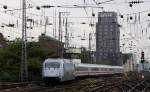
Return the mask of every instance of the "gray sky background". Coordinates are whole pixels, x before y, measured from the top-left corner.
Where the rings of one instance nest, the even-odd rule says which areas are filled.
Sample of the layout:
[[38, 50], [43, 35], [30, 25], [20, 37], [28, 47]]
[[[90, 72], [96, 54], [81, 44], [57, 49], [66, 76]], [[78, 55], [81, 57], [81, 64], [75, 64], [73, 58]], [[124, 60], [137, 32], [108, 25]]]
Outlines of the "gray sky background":
[[[94, 25], [97, 21], [97, 16], [99, 11], [100, 13], [102, 10], [101, 8], [85, 8], [87, 9], [81, 8], [53, 8], [37, 10], [35, 7], [38, 6], [46, 5], [65, 6], [70, 6], [77, 5], [84, 6], [82, 5], [93, 6], [98, 6], [92, 1], [94, 0], [85, 0], [86, 2], [87, 3], [84, 3], [84, 0], [31, 0], [27, 0], [27, 6], [35, 6], [31, 9], [27, 9], [27, 17], [39, 22], [39, 25], [34, 24], [33, 29], [34, 30], [27, 30], [28, 32], [28, 37], [32, 36], [36, 37], [35, 41], [37, 38], [42, 32], [44, 32], [44, 28], [45, 14], [49, 19], [49, 23], [53, 23], [53, 25], [49, 26], [47, 26], [47, 35], [53, 36], [53, 30], [55, 29], [54, 24], [54, 20], [57, 16], [56, 21], [56, 30], [58, 30], [58, 16], [58, 12], [70, 12], [69, 15], [63, 15], [63, 17], [68, 17], [68, 23], [69, 21], [68, 29], [70, 33], [70, 36], [72, 33], [72, 37], [76, 37], [71, 39], [70, 38], [70, 42], [71, 46], [79, 46], [77, 47], [83, 46], [88, 47], [88, 35], [91, 31], [93, 34], [95, 31], [95, 26], [90, 28], [89, 24], [94, 22]], [[142, 49], [146, 52], [146, 57], [149, 58], [150, 53], [149, 49], [150, 45], [150, 39], [148, 39], [150, 36], [150, 31], [149, 27], [150, 27], [149, 23], [150, 17], [147, 16], [148, 13], [150, 13], [150, 0], [144, 0], [144, 3], [138, 4], [133, 4], [133, 7], [129, 7], [128, 1], [129, 2], [133, 0], [115, 0], [108, 3], [104, 3], [99, 5], [99, 7], [104, 7], [103, 11], [114, 11], [118, 13], [118, 18], [119, 24], [123, 26], [120, 28], [121, 36], [120, 35], [121, 39], [120, 46], [124, 45], [121, 49], [122, 52], [133, 52], [139, 56]], [[8, 38], [9, 39], [14, 39], [17, 37], [21, 37], [21, 11], [15, 11], [11, 12], [7, 11], [7, 13], [4, 12], [3, 5], [7, 5], [9, 10], [17, 8], [21, 8], [21, 0], [1, 0], [0, 7], [0, 25], [4, 25], [10, 23], [15, 24], [15, 28], [6, 27], [2, 28], [1, 28], [0, 32], [4, 33], [4, 36]], [[94, 50], [95, 48], [95, 39], [94, 34], [93, 35], [93, 39], [92, 46]], [[107, 1], [109, 0], [95, 0], [97, 2], [102, 2]], [[96, 17], [92, 17], [92, 12], [95, 13]], [[124, 18], [120, 18], [119, 14], [124, 16]], [[85, 38], [87, 40], [81, 40], [81, 38]], [[133, 17], [132, 21], [128, 18]], [[42, 25], [40, 25], [40, 21], [42, 21]], [[82, 24], [80, 23], [84, 22], [87, 24]], [[17, 20], [19, 25], [17, 27]], [[64, 24], [63, 27], [63, 31], [65, 31], [64, 28]], [[55, 15], [55, 11], [56, 12], [56, 16]], [[64, 20], [64, 18], [61, 19]], [[141, 12], [143, 13], [138, 13]]]

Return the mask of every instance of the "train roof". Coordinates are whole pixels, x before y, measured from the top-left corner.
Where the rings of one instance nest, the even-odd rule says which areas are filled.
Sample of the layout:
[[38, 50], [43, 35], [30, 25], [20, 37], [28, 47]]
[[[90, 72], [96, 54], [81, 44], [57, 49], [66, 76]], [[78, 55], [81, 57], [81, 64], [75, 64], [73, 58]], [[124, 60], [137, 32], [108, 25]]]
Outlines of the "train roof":
[[77, 67], [95, 67], [108, 68], [123, 68], [123, 66], [116, 66], [106, 65], [94, 64], [88, 64], [82, 63], [80, 64], [76, 64]]
[[53, 59], [55, 58], [47, 58], [49, 59], [45, 59], [44, 63], [50, 62], [54, 62], [67, 63], [71, 63], [70, 60], [66, 59], [58, 58]]
[[[108, 68], [118, 68], [122, 69], [124, 67], [122, 66], [114, 66], [108, 65], [94, 64], [89, 64], [83, 63], [79, 63], [74, 65], [77, 67], [95, 67]], [[73, 63], [69, 61], [71, 60], [67, 59], [58, 58], [52, 59], [54, 58], [47, 58], [49, 59], [45, 59], [44, 63], [50, 62], [54, 62], [67, 63]]]

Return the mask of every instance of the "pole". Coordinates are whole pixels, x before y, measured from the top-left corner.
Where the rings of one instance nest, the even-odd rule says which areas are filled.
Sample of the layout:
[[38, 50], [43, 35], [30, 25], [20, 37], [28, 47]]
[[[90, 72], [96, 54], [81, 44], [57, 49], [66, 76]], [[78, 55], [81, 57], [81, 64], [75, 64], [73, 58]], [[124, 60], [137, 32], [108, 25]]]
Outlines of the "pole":
[[44, 31], [45, 30], [44, 34], [46, 35], [47, 29], [47, 17], [45, 17], [45, 26], [43, 27], [45, 27]]
[[[61, 19], [62, 13], [64, 13], [64, 14], [68, 12], [60, 12], [59, 13], [59, 48], [58, 46], [59, 50], [59, 55], [62, 59], [63, 55], [64, 50], [63, 52], [64, 49], [63, 48], [63, 43], [62, 42], [63, 38], [62, 25], [62, 20]], [[66, 25], [67, 25], [67, 24], [66, 23]]]
[[22, 9], [23, 7], [22, 16], [22, 48], [21, 63], [21, 82], [25, 82], [28, 81], [28, 75], [27, 60], [27, 42], [26, 44], [27, 40], [26, 25], [26, 0], [22, 0]]
[[44, 30], [45, 30], [44, 34], [46, 35], [47, 31], [47, 27], [49, 20], [48, 22], [48, 18], [49, 17], [45, 16], [45, 26]]
[[91, 38], [92, 34], [93, 33], [89, 33], [89, 57], [90, 63], [94, 63], [92, 62], [91, 51], [91, 44], [92, 36]]
[[65, 33], [65, 48], [68, 48], [69, 43], [68, 30], [68, 22], [66, 17], [66, 22], [65, 27], [66, 25], [65, 30], [66, 28]]
[[62, 48], [61, 44], [62, 40], [62, 38], [61, 34], [62, 36], [62, 31], [61, 18], [61, 12], [59, 12], [59, 42], [58, 47], [59, 45], [58, 50], [59, 56], [62, 57], [61, 53], [62, 51], [61, 52]]
[[54, 35], [55, 35], [55, 39], [57, 39], [56, 32], [56, 23], [57, 25], [56, 20], [57, 19], [56, 16], [57, 18], [56, 10], [55, 8], [55, 24], [54, 22], [55, 26]]
[[91, 43], [92, 37], [92, 33], [89, 33], [89, 51], [91, 51]]

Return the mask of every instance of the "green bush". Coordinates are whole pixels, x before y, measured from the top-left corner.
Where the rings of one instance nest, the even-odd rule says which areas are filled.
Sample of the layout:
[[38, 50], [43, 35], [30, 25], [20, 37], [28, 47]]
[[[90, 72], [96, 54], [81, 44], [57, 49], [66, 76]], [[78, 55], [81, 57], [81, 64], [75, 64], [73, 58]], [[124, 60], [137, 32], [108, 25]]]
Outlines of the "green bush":
[[3, 82], [13, 82], [20, 81], [18, 79], [18, 75], [13, 74], [7, 71], [8, 72], [4, 71], [6, 72], [3, 71], [1, 72], [0, 73], [0, 81]]

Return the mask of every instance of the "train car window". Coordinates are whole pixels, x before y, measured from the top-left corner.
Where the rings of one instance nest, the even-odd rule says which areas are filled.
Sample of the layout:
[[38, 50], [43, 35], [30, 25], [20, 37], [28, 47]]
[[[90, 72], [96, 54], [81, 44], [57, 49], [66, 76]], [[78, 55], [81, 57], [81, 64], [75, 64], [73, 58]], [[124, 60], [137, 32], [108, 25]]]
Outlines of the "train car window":
[[91, 68], [91, 71], [99, 71], [99, 68]]
[[102, 71], [104, 71], [104, 68], [101, 68]]
[[111, 71], [113, 71], [113, 69], [111, 68], [108, 69]]
[[100, 71], [103, 69], [99, 68]]
[[106, 71], [105, 67], [104, 69], [103, 67], [103, 71]]
[[76, 67], [76, 71], [87, 71], [88, 69], [89, 68], [83, 67]]
[[107, 68], [101, 68], [102, 71], [107, 71]]
[[45, 63], [45, 68], [60, 68], [60, 63], [56, 62], [48, 62], [50, 63]]

